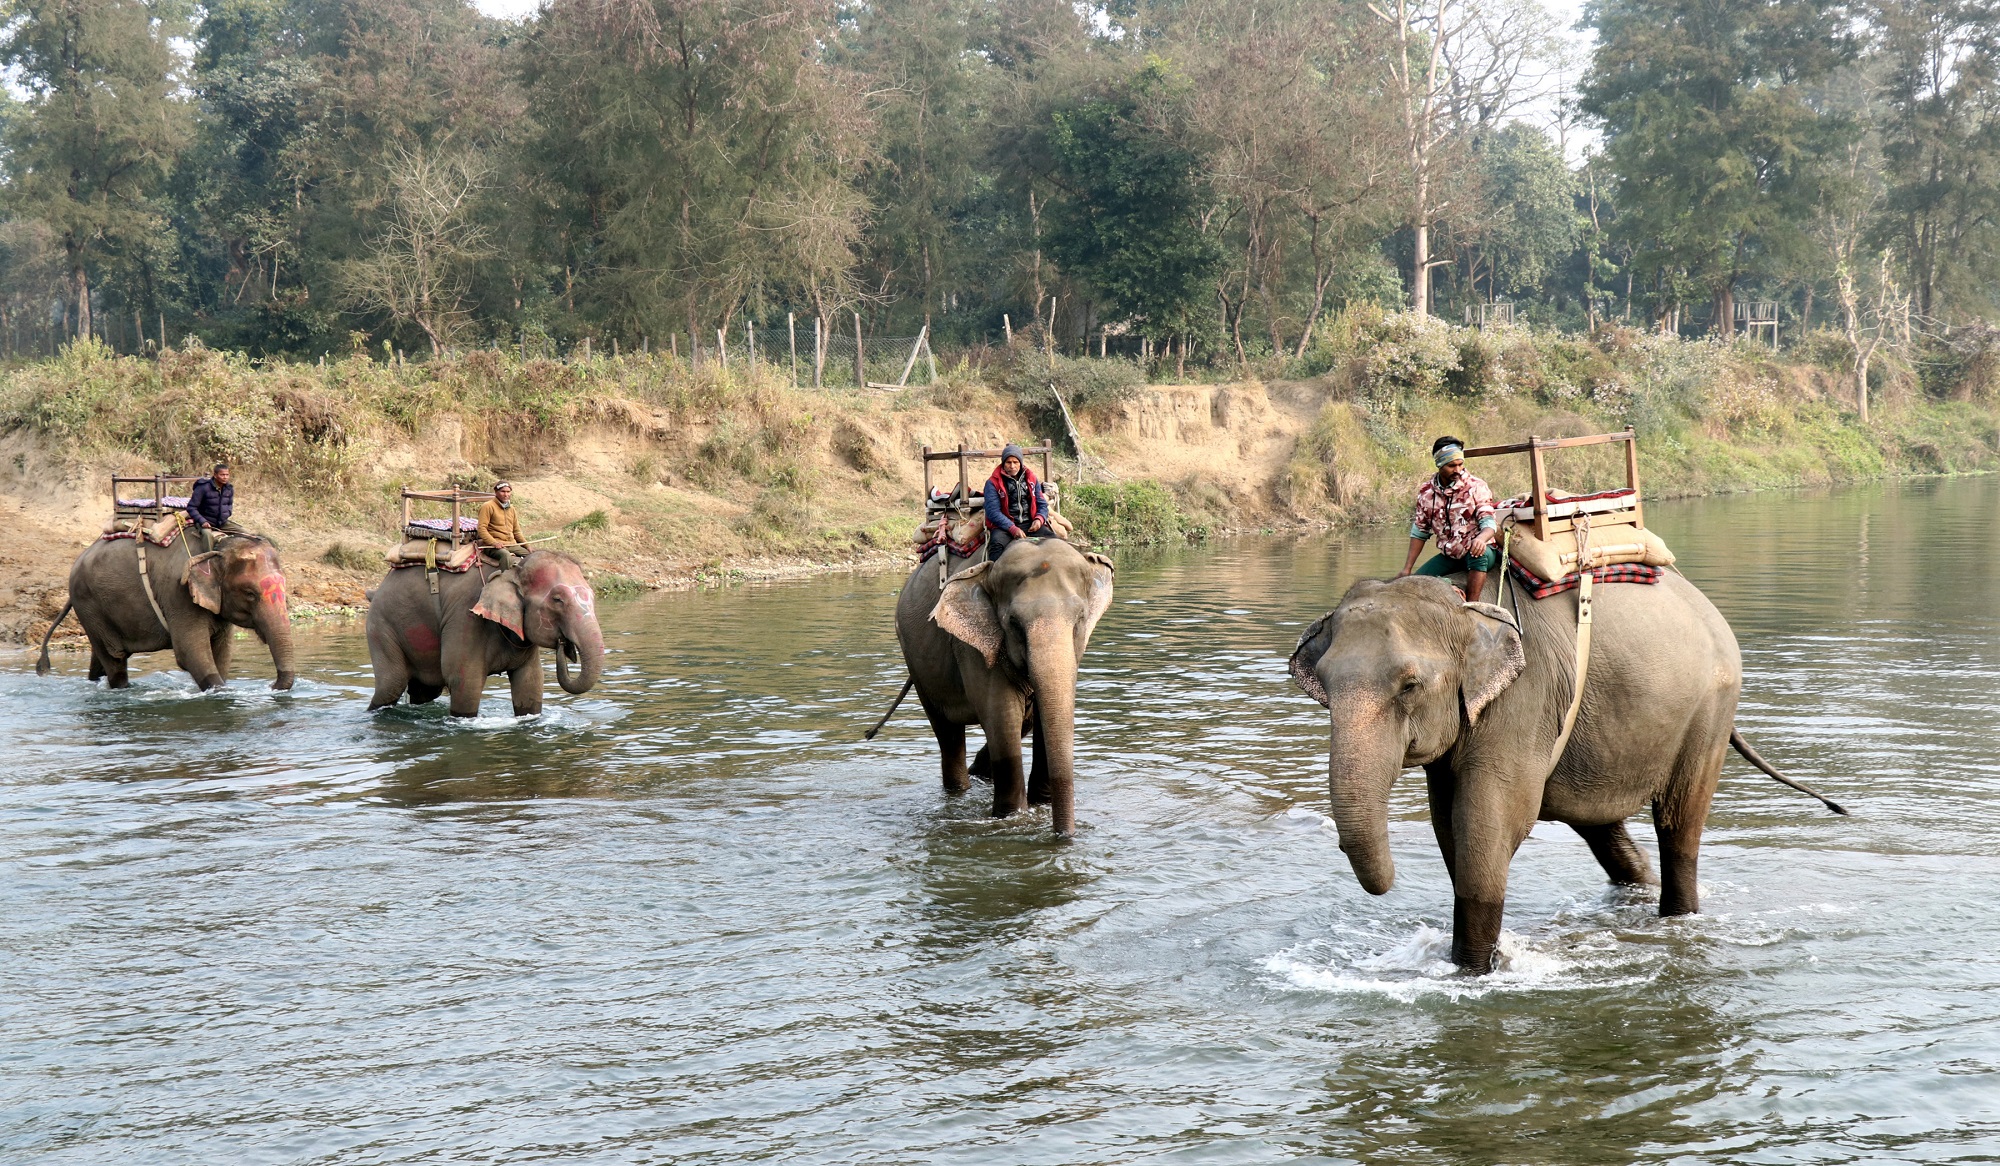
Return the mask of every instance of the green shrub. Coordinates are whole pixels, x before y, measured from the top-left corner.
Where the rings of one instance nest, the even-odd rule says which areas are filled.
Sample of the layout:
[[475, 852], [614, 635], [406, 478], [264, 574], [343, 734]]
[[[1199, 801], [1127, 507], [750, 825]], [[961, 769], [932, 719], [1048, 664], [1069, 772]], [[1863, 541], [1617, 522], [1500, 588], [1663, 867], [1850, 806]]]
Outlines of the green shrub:
[[1065, 433], [1065, 427], [1055, 393], [1060, 394], [1074, 416], [1103, 413], [1107, 409], [1134, 396], [1145, 384], [1145, 374], [1135, 362], [1120, 358], [1085, 358], [1055, 357], [1053, 369], [1047, 354], [1021, 349], [1010, 360], [1001, 373], [1002, 386], [1010, 393], [1037, 433]]
[[1094, 543], [1105, 545], [1153, 545], [1187, 541], [1191, 531], [1171, 492], [1155, 481], [1137, 481], [1117, 484], [1075, 484], [1065, 486], [1063, 514], [1075, 525], [1079, 533]]

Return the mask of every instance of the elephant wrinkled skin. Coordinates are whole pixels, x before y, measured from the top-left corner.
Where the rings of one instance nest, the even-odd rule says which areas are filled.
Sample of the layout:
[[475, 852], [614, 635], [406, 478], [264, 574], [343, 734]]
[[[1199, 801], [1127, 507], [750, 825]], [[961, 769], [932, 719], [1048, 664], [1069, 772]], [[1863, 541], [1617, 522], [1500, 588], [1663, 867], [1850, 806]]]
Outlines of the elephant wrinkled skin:
[[[78, 557], [70, 573], [67, 611], [75, 610], [91, 648], [90, 679], [106, 678], [112, 689], [128, 686], [128, 657], [172, 647], [178, 667], [190, 674], [202, 690], [217, 688], [228, 680], [235, 628], [251, 628], [270, 649], [276, 670], [275, 689], [290, 690], [296, 673], [286, 585], [276, 546], [259, 536], [237, 536], [226, 539], [214, 550], [197, 554], [186, 536], [169, 548], [145, 545], [145, 564], [158, 614], [147, 597], [140, 570], [140, 542], [130, 538], [105, 539], [94, 543]], [[36, 673], [49, 671], [48, 639], [45, 635]]]
[[[1395, 868], [1388, 849], [1387, 806], [1390, 786], [1405, 767], [1424, 767], [1433, 826], [1454, 886], [1453, 959], [1474, 972], [1490, 970], [1500, 927], [1510, 860], [1537, 819], [1565, 822], [1582, 836], [1614, 884], [1661, 884], [1659, 912], [1667, 916], [1697, 912], [1696, 853], [1731, 734], [1741, 683], [1741, 661], [1734, 633], [1706, 597], [1679, 574], [1667, 573], [1656, 585], [1610, 584], [1596, 589], [1593, 642], [1577, 724], [1558, 761], [1550, 763], [1574, 689], [1577, 602], [1574, 593], [1520, 604], [1520, 629], [1509, 612], [1490, 604], [1465, 602], [1445, 580], [1419, 576], [1356, 582], [1335, 610], [1308, 628], [1291, 657], [1294, 680], [1330, 710], [1329, 790], [1341, 844], [1362, 887], [1376, 895], [1391, 889]], [[1659, 880], [1625, 829], [1625, 819], [1650, 803], [1663, 865]]]
[[[915, 569], [899, 595], [896, 618], [898, 639], [916, 691], [939, 744], [944, 787], [954, 793], [969, 786], [965, 754], [965, 727], [977, 723], [984, 730], [996, 817], [1022, 810], [1032, 801], [1050, 803], [1054, 830], [1065, 836], [1074, 831], [1074, 717], [1077, 667], [1095, 625], [1111, 602], [1113, 569], [1108, 558], [1081, 552], [1064, 541], [1022, 539], [1010, 545], [998, 560], [961, 566], [940, 589], [938, 564], [929, 561]], [[1024, 780], [1022, 752], [1024, 733], [1033, 734], [1033, 772]]]
[[[395, 568], [371, 595], [366, 630], [376, 685], [370, 711], [392, 705], [407, 691], [413, 704], [427, 703], [448, 689], [452, 716], [477, 716], [487, 676], [508, 674], [514, 714], [521, 717], [541, 712], [544, 685], [539, 649], [555, 649], [559, 686], [573, 695], [591, 691], [601, 673], [605, 645], [595, 615], [593, 591], [576, 561], [555, 551], [541, 550], [529, 554], [516, 568], [504, 571], [483, 564], [462, 574], [438, 572], [438, 594], [432, 595], [422, 567]], [[581, 666], [574, 678], [567, 667], [572, 660]]]

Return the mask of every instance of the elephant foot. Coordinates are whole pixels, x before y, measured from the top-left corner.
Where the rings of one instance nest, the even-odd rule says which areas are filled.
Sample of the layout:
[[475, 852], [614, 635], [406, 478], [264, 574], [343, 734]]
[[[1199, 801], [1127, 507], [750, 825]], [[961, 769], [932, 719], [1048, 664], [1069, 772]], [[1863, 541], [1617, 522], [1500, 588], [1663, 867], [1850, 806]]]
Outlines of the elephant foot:
[[293, 687], [296, 675], [288, 673], [279, 673], [272, 685], [272, 689], [276, 691], [288, 691]]
[[204, 692], [223, 687], [226, 683], [226, 679], [219, 674], [212, 674], [198, 681], [198, 687]]
[[976, 753], [967, 770], [969, 776], [987, 780], [991, 780], [991, 762], [988, 747], [983, 744]]
[[1503, 913], [1503, 903], [1480, 902], [1461, 898], [1455, 901], [1452, 956], [1453, 962], [1469, 973], [1483, 975], [1493, 971]]

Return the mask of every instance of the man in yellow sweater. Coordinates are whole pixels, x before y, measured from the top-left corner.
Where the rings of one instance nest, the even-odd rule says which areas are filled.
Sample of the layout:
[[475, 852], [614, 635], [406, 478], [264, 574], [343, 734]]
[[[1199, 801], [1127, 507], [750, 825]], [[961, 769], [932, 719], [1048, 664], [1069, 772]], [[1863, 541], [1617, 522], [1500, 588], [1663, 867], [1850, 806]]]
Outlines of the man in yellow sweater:
[[524, 556], [530, 552], [521, 534], [517, 513], [511, 509], [512, 488], [510, 482], [495, 482], [493, 498], [481, 506], [477, 522], [477, 538], [484, 552], [496, 559], [504, 569], [515, 567], [517, 555]]

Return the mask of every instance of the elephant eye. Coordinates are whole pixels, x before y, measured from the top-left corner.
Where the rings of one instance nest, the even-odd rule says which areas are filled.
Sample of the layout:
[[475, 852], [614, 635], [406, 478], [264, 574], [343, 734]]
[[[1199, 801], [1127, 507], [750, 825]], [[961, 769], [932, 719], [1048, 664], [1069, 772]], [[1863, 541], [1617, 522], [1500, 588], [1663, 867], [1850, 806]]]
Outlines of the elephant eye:
[[1423, 683], [1422, 678], [1416, 675], [1411, 675], [1404, 678], [1400, 684], [1398, 690], [1399, 695], [1409, 695], [1421, 687]]

